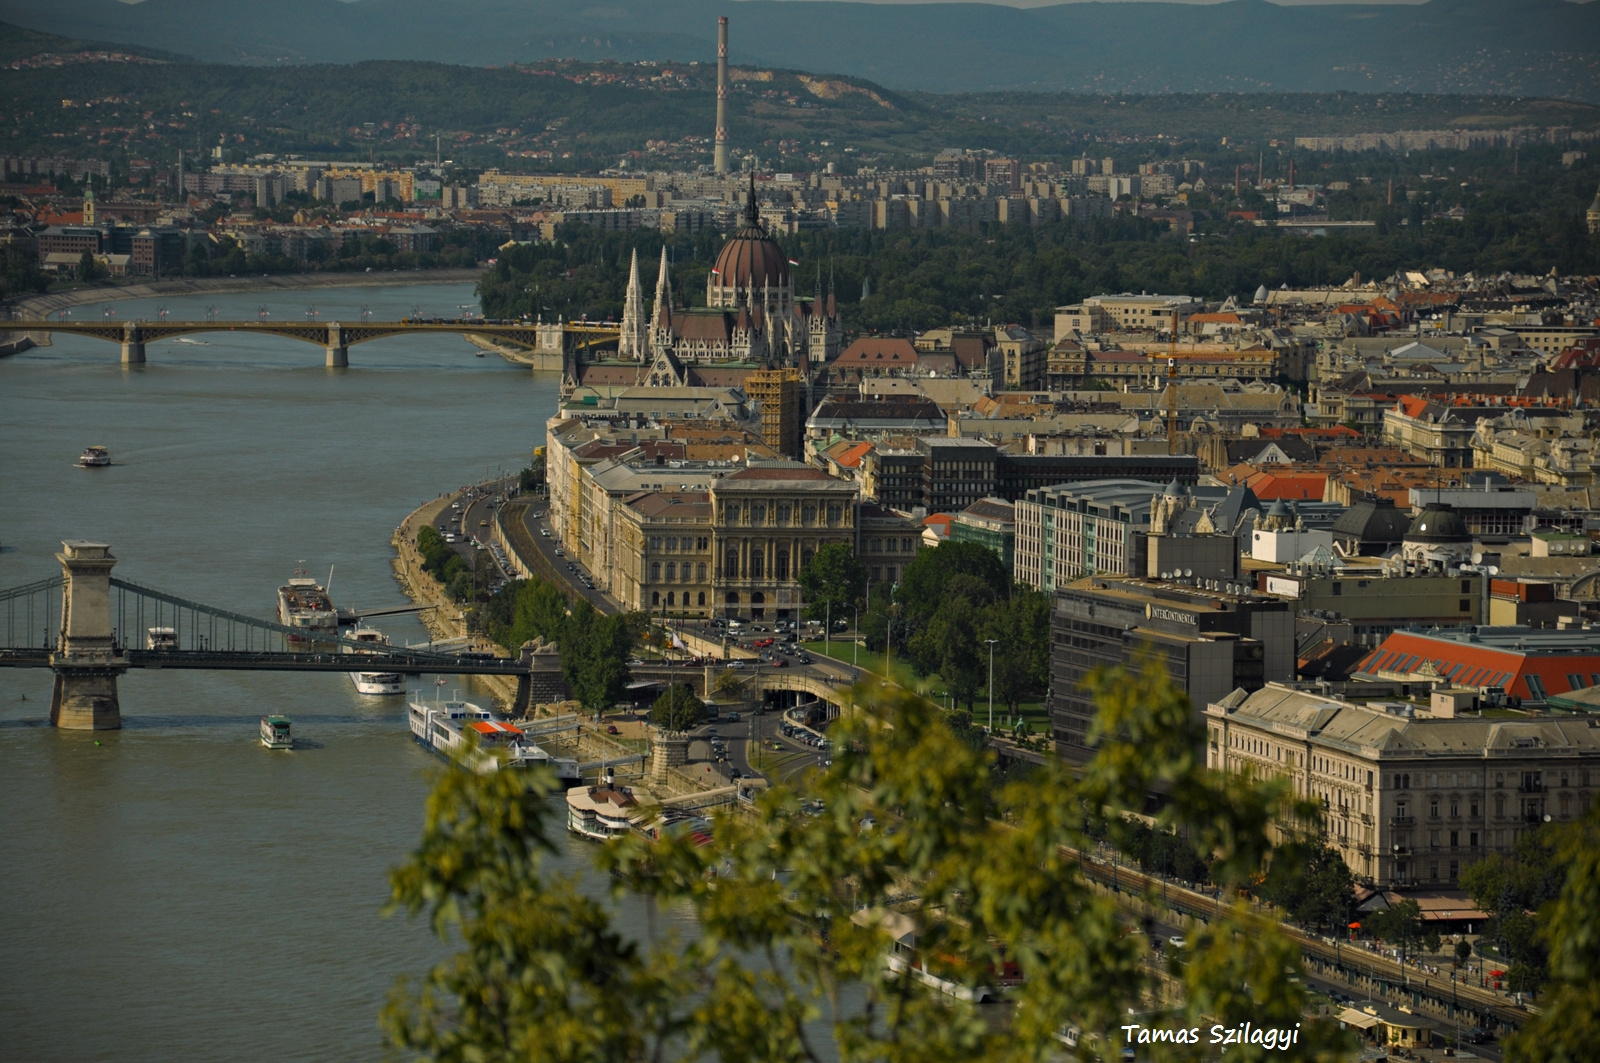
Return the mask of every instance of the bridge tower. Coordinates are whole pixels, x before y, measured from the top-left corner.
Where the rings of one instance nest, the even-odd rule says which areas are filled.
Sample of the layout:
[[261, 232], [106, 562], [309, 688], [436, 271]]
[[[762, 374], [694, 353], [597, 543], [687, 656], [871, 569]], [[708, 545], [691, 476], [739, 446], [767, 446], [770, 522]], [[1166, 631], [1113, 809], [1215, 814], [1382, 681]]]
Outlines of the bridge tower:
[[146, 360], [144, 336], [135, 322], [125, 322], [122, 346], [122, 364], [127, 365], [144, 364]]
[[120, 709], [116, 678], [127, 670], [127, 659], [118, 657], [111, 627], [110, 573], [116, 561], [105, 544], [70, 539], [63, 542], [63, 551], [56, 555], [64, 570], [62, 624], [57, 648], [49, 660], [55, 675], [50, 714], [51, 725], [68, 729], [105, 730], [120, 729]]
[[328, 326], [328, 339], [325, 364], [327, 368], [348, 368], [348, 345], [343, 342], [341, 326], [338, 322], [331, 322]]

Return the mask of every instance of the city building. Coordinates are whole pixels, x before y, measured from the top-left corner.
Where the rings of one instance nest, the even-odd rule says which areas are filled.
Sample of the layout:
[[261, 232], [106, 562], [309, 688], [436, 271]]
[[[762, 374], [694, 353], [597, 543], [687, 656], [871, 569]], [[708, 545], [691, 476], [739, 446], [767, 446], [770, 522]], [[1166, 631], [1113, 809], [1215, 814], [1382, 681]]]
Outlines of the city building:
[[1524, 706], [1543, 706], [1551, 694], [1564, 694], [1600, 685], [1600, 628], [1585, 624], [1553, 629], [1518, 626], [1469, 628], [1456, 630], [1395, 630], [1359, 663], [1356, 678], [1465, 689], [1486, 694], [1502, 694]]
[[1510, 855], [1518, 836], [1547, 822], [1568, 822], [1587, 813], [1600, 786], [1600, 727], [1586, 718], [1492, 718], [1456, 715], [1455, 699], [1441, 695], [1422, 711], [1407, 703], [1358, 705], [1275, 682], [1255, 691], [1239, 689], [1206, 705], [1206, 763], [1217, 770], [1288, 779], [1296, 795], [1320, 801], [1324, 811], [1322, 839], [1340, 852], [1356, 878], [1379, 888], [1457, 886], [1462, 869], [1495, 853]]
[[1088, 737], [1096, 710], [1084, 683], [1100, 667], [1138, 667], [1146, 658], [1162, 664], [1168, 676], [1185, 690], [1197, 714], [1235, 689], [1258, 690], [1268, 682], [1293, 680], [1295, 668], [1295, 619], [1288, 602], [1254, 594], [1248, 587], [1234, 583], [1216, 590], [1173, 582], [1094, 576], [1061, 586], [1054, 597], [1051, 625], [1051, 681], [1049, 703], [1056, 753], [1070, 760], [1083, 761], [1089, 754]]
[[1325, 551], [1308, 560], [1290, 561], [1283, 572], [1264, 572], [1257, 575], [1261, 591], [1293, 601], [1297, 612], [1347, 620], [1356, 639], [1368, 645], [1400, 629], [1413, 626], [1447, 628], [1476, 625], [1483, 622], [1484, 599], [1481, 573], [1421, 570], [1398, 563], [1351, 565]]
[[951, 522], [949, 540], [960, 542], [975, 542], [992, 550], [1001, 558], [1007, 572], [1013, 571], [1014, 562], [1015, 528], [1014, 505], [1004, 499], [987, 497], [972, 504], [955, 515]]
[[962, 509], [993, 493], [996, 482], [997, 447], [987, 441], [936, 437], [925, 437], [917, 439], [917, 449], [923, 458], [921, 503], [931, 511], [952, 512]]

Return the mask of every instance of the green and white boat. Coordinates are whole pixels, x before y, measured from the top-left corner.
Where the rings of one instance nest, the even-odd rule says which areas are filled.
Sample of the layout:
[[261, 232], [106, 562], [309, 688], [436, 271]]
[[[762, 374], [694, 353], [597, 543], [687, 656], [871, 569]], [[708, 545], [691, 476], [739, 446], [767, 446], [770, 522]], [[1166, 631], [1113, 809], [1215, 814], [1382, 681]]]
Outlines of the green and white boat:
[[260, 741], [267, 749], [292, 749], [291, 721], [287, 717], [275, 715], [261, 717], [260, 726]]

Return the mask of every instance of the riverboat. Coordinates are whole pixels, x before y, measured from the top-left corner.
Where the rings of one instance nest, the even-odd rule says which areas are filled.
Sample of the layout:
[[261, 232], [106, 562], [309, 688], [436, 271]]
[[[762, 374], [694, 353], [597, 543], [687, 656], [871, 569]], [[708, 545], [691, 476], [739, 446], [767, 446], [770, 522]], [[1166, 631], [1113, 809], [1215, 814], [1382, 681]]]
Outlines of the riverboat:
[[[353, 671], [348, 674], [359, 693], [371, 695], [393, 695], [405, 693], [405, 678], [401, 673], [376, 671]], [[390, 639], [377, 629], [358, 626], [347, 634], [348, 639], [373, 648], [361, 649], [347, 645], [342, 646], [342, 652], [349, 654], [378, 653], [390, 645]]]
[[290, 634], [287, 639], [294, 648], [302, 648], [320, 639], [333, 640], [338, 630], [337, 613], [326, 588], [319, 584], [303, 569], [297, 569], [295, 574], [278, 590], [278, 612], [280, 624], [305, 631], [304, 635]]
[[639, 805], [629, 788], [612, 785], [580, 786], [569, 789], [566, 794], [567, 824], [569, 831], [591, 840], [602, 841], [628, 834], [634, 830], [633, 818], [639, 814]]
[[275, 715], [261, 716], [260, 725], [260, 741], [267, 749], [293, 749], [293, 740], [291, 732], [291, 722], [289, 718]]
[[476, 746], [466, 763], [474, 770], [485, 774], [505, 768], [518, 769], [545, 766], [553, 770], [559, 781], [569, 784], [581, 781], [578, 762], [570, 758], [557, 758], [526, 738], [521, 729], [473, 703], [457, 699], [429, 702], [418, 699], [409, 702], [409, 725], [415, 740], [424, 747], [446, 758], [466, 755], [471, 739], [476, 739]]
[[100, 445], [91, 445], [84, 450], [80, 456], [77, 463], [80, 467], [89, 468], [107, 467], [112, 464], [108, 448]]

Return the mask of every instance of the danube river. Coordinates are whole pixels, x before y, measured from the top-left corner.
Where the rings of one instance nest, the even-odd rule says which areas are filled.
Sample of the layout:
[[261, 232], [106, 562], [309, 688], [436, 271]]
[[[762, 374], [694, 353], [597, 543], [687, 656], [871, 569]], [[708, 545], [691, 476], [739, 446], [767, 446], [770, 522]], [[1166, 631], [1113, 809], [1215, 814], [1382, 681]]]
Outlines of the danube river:
[[[445, 953], [422, 924], [382, 916], [388, 868], [403, 860], [418, 838], [432, 758], [409, 740], [402, 699], [360, 696], [343, 675], [134, 671], [121, 680], [123, 731], [62, 733], [46, 725], [51, 676], [45, 671], [3, 671], [0, 686], [0, 1058], [33, 1061], [259, 1061], [376, 1059], [382, 1054], [376, 1016], [399, 975], [422, 972]], [[371, 608], [407, 604], [390, 572], [390, 532], [419, 503], [469, 481], [524, 466], [556, 401], [558, 380], [477, 352], [460, 337], [394, 338], [353, 346], [348, 371], [326, 371], [321, 348], [284, 338], [213, 334], [148, 345], [148, 365], [124, 370], [117, 345], [73, 336], [0, 361], [0, 588], [56, 575], [60, 539], [109, 542], [121, 577], [226, 609], [272, 619], [277, 586], [303, 562], [343, 604]], [[474, 301], [470, 286], [425, 285], [265, 295], [216, 295], [109, 304], [118, 320], [153, 317], [255, 319], [264, 299], [272, 320], [299, 320], [314, 306], [322, 320], [396, 319], [414, 310], [443, 317]], [[293, 717], [297, 750], [271, 753], [256, 743], [257, 718], [268, 711]], [[82, 471], [73, 462], [87, 444], [109, 446], [114, 467]], [[398, 643], [427, 638], [412, 616], [377, 622]], [[638, 929], [643, 906], [626, 903], [623, 923]], [[101, 317], [99, 305], [74, 310], [76, 320]], [[573, 841], [560, 861], [570, 865], [583, 851]]]

